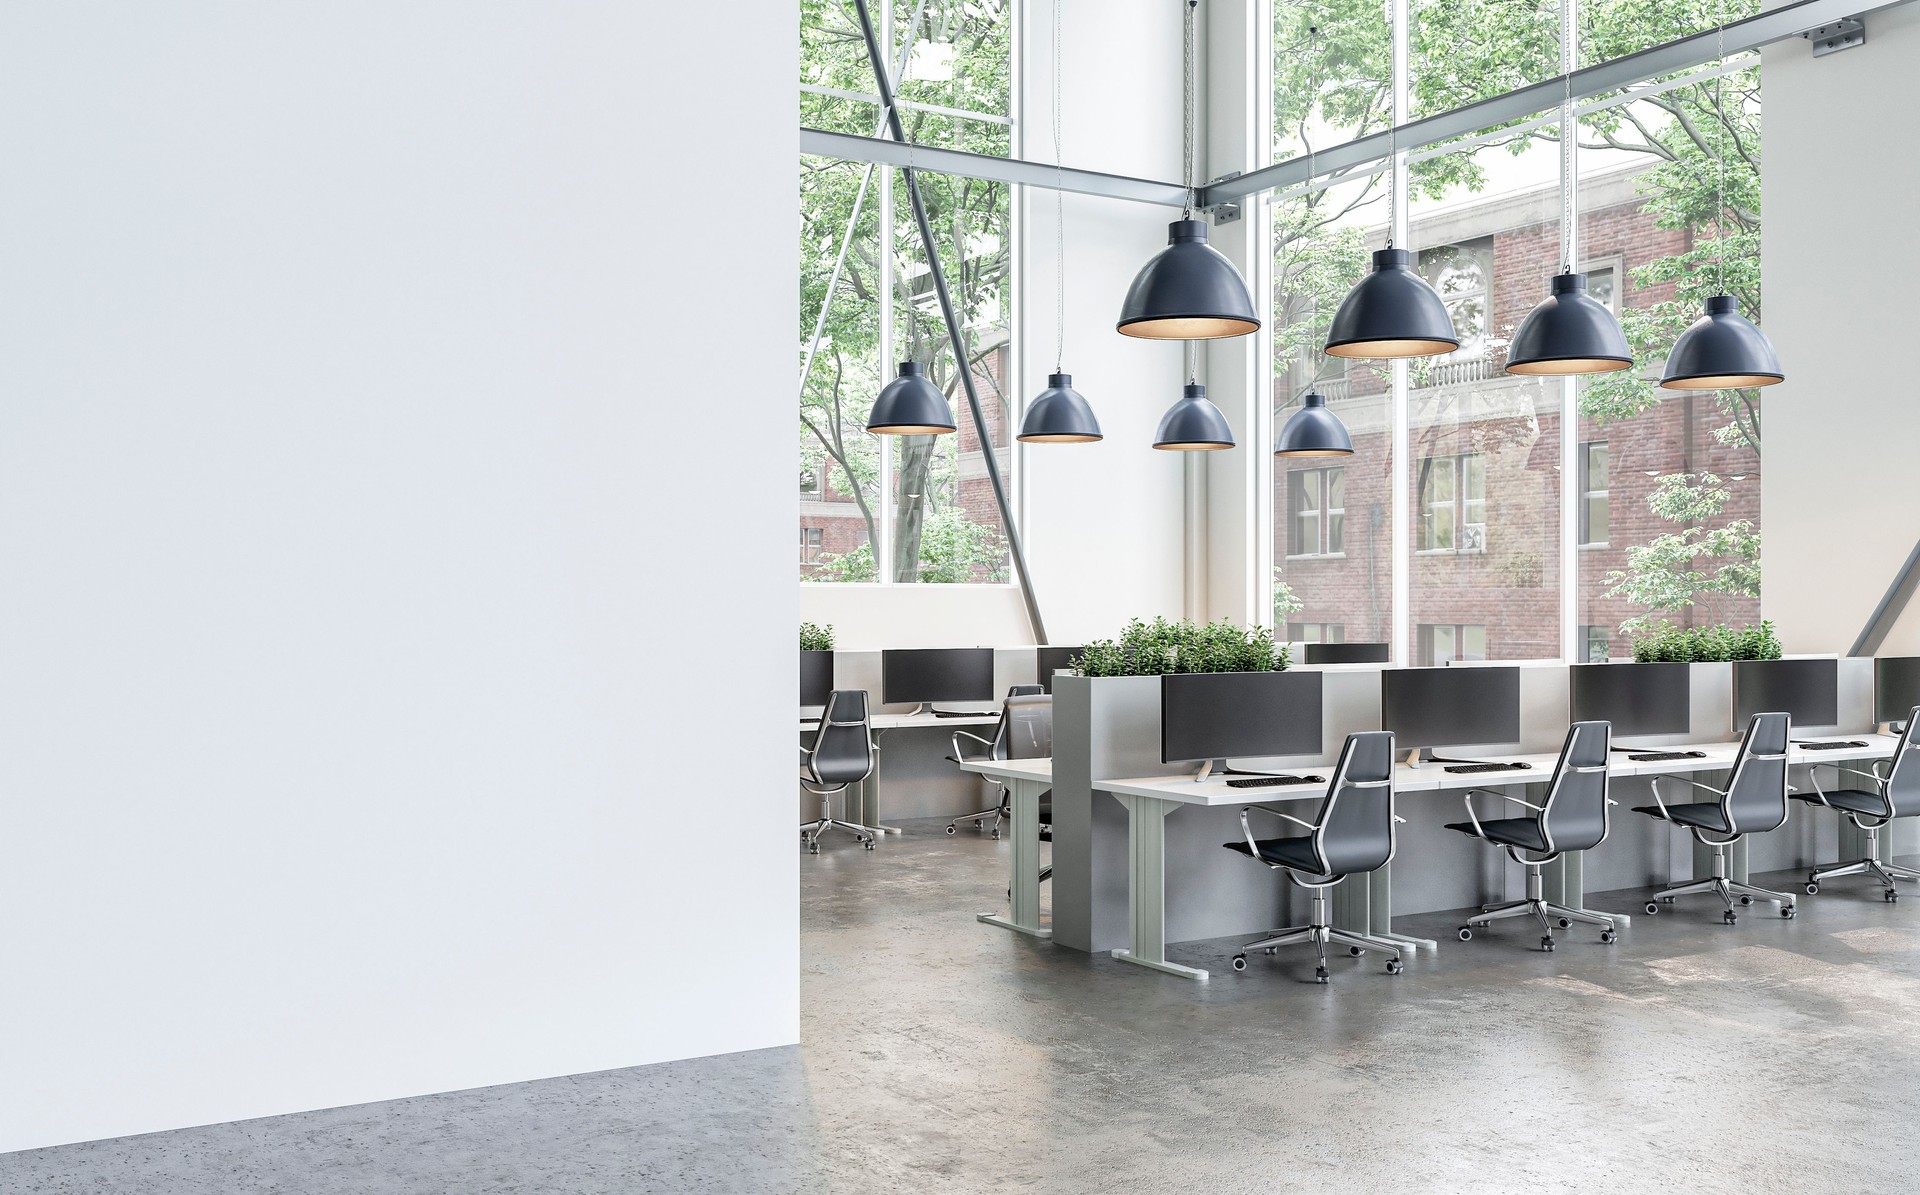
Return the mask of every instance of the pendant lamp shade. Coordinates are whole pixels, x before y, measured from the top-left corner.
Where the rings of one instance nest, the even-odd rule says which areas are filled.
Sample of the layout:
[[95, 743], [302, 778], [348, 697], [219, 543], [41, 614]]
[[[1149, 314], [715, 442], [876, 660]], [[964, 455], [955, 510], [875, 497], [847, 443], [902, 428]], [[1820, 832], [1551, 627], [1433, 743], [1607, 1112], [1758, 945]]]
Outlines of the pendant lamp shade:
[[1571, 271], [1555, 276], [1551, 282], [1551, 294], [1524, 317], [1510, 344], [1505, 372], [1512, 374], [1562, 376], [1602, 373], [1631, 368], [1633, 361], [1620, 324], [1611, 311], [1588, 294], [1586, 275]]
[[1690, 390], [1734, 389], [1772, 385], [1785, 380], [1773, 348], [1761, 330], [1739, 314], [1736, 298], [1720, 294], [1706, 299], [1705, 313], [1678, 337], [1668, 358], [1660, 385], [1664, 388]]
[[1048, 377], [1048, 387], [1029, 404], [1017, 440], [1031, 443], [1079, 443], [1099, 441], [1103, 436], [1090, 404], [1073, 388], [1071, 374], [1055, 373]]
[[1185, 386], [1183, 398], [1168, 410], [1158, 426], [1154, 449], [1177, 451], [1204, 451], [1229, 449], [1235, 446], [1233, 433], [1223, 413], [1205, 397], [1205, 386], [1189, 383]]
[[1117, 327], [1120, 333], [1141, 338], [1191, 340], [1247, 335], [1261, 328], [1247, 285], [1230, 261], [1208, 243], [1208, 225], [1204, 220], [1182, 219], [1169, 224], [1169, 245], [1143, 267], [1128, 290]]
[[1356, 284], [1339, 306], [1330, 325], [1325, 352], [1333, 356], [1354, 359], [1392, 359], [1439, 355], [1457, 350], [1460, 342], [1443, 301], [1430, 285], [1410, 268], [1410, 254], [1405, 249], [1387, 248], [1373, 252], [1373, 272]]
[[871, 408], [866, 428], [869, 432], [886, 435], [948, 434], [957, 431], [953, 416], [944, 395], [928, 379], [923, 365], [915, 360], [900, 363], [898, 377], [882, 389]]
[[1302, 406], [1287, 420], [1276, 441], [1275, 455], [1289, 457], [1347, 456], [1354, 453], [1351, 437], [1343, 422], [1327, 407], [1325, 397], [1317, 392], [1310, 392], [1302, 397]]

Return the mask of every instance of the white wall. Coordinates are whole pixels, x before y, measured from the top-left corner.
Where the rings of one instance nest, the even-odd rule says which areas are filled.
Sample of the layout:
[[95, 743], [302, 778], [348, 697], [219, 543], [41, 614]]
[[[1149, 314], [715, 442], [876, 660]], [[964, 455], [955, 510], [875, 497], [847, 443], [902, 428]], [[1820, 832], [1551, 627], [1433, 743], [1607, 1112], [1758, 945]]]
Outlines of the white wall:
[[[575, 0], [229, 5], [148, 1], [9, 6], [0, 16], [0, 157], [0, 561], [0, 1150], [792, 1042], [797, 1038], [796, 864], [788, 795], [791, 683], [743, 683], [792, 653], [791, 574], [791, 434], [737, 411], [742, 388], [703, 380], [791, 376], [792, 289], [795, 14], [783, 3], [680, 10], [670, 31], [652, 6]], [[662, 839], [690, 799], [687, 759], [725, 758], [730, 815], [724, 851]], [[687, 39], [726, 44], [727, 77], [718, 85]]]
[[[1065, 369], [1097, 412], [1106, 439], [1091, 445], [1018, 445], [1016, 493], [1038, 602], [1052, 643], [1071, 644], [1113, 635], [1132, 617], [1182, 613], [1182, 454], [1153, 451], [1151, 444], [1160, 417], [1181, 395], [1181, 347], [1120, 336], [1114, 329], [1124, 295], [1139, 267], [1166, 245], [1166, 228], [1179, 210], [1081, 195], [1066, 196]], [[1067, 3], [1063, 13], [1062, 141], [1068, 166], [1171, 181], [1180, 175], [1180, 15], [1178, 7], [1147, 0], [1120, 0], [1098, 5]], [[1032, 642], [1017, 590], [970, 586], [972, 593], [927, 593], [942, 587], [858, 587], [802, 585], [802, 608], [813, 620], [833, 622], [842, 643], [857, 647], [965, 645]], [[1019, 192], [1020, 288], [1015, 320], [1020, 372], [1013, 389], [1020, 403], [1040, 393], [1055, 365], [1056, 217], [1052, 191]], [[1019, 86], [1024, 99], [1023, 157], [1051, 162], [1052, 0], [1021, 5]]]
[[[1920, 441], [1910, 376], [1910, 279], [1920, 272], [1920, 242], [1913, 237], [1912, 197], [1920, 186], [1920, 130], [1908, 119], [1874, 119], [1868, 114], [1911, 112], [1913, 63], [1920, 58], [1920, 7], [1910, 5], [1869, 15], [1866, 45], [1815, 60], [1802, 39], [1781, 42], [1764, 50], [1764, 324], [1789, 380], [1763, 392], [1763, 610], [1777, 624], [1788, 652], [1844, 652], [1850, 647], [1920, 534], [1920, 489], [1913, 482]], [[1881, 648], [1882, 654], [1920, 654], [1920, 608], [1910, 608]]]

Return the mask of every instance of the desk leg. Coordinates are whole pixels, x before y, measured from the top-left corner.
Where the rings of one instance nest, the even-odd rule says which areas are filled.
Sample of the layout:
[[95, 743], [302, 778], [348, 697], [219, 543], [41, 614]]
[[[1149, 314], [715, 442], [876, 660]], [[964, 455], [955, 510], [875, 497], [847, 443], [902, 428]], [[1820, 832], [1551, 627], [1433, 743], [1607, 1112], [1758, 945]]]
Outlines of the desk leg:
[[1161, 800], [1157, 798], [1114, 794], [1128, 811], [1129, 893], [1129, 948], [1112, 950], [1112, 957], [1163, 972], [1203, 981], [1209, 979], [1208, 971], [1172, 963], [1165, 959], [1165, 818], [1180, 806], [1180, 802]]
[[853, 819], [860, 824], [873, 827], [887, 833], [902, 835], [903, 831], [897, 827], [883, 825], [878, 821], [879, 813], [878, 805], [881, 788], [879, 777], [880, 768], [879, 743], [882, 731], [875, 730], [871, 733], [875, 741], [876, 756], [873, 770], [861, 784], [861, 800], [860, 817]]
[[1435, 940], [1410, 937], [1391, 932], [1391, 862], [1364, 876], [1352, 876], [1332, 889], [1334, 927], [1389, 941], [1408, 949], [1437, 950]]
[[1051, 929], [1041, 927], [1039, 907], [1039, 798], [1049, 784], [1025, 779], [1012, 779], [1007, 784], [1011, 809], [1011, 916], [984, 913], [976, 915], [979, 921], [1040, 938], [1051, 938]]

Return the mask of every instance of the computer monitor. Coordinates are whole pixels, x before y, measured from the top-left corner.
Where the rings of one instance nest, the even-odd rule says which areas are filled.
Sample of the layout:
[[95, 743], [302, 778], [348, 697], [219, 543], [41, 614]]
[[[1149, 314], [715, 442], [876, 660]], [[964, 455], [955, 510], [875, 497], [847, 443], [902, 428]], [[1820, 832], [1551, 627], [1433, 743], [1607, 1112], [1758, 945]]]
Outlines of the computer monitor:
[[1765, 712], [1787, 712], [1796, 726], [1829, 727], [1838, 723], [1838, 667], [1835, 659], [1785, 659], [1781, 660], [1737, 661], [1733, 663], [1734, 731], [1743, 731], [1754, 714]]
[[1041, 646], [1036, 649], [1038, 682], [1043, 686], [1046, 693], [1052, 694], [1054, 673], [1059, 670], [1070, 669], [1084, 650], [1084, 646]]
[[834, 656], [831, 650], [802, 650], [800, 654], [800, 707], [825, 706], [832, 690], [834, 679]]
[[1390, 643], [1346, 642], [1334, 643], [1308, 643], [1304, 645], [1304, 662], [1308, 664], [1390, 663]]
[[994, 700], [994, 653], [992, 648], [957, 648], [953, 649], [890, 649], [882, 651], [882, 700], [887, 704], [908, 703], [928, 707], [935, 702], [983, 702]]
[[1201, 763], [1200, 775], [1204, 777], [1214, 760], [1318, 753], [1322, 747], [1322, 675], [1316, 672], [1270, 671], [1264, 672], [1172, 674], [1162, 675], [1162, 760], [1169, 763]]
[[1434, 747], [1517, 743], [1519, 739], [1519, 669], [1511, 667], [1448, 667], [1387, 669], [1381, 673], [1382, 726], [1396, 735], [1396, 747], [1417, 751]]
[[1569, 668], [1570, 721], [1610, 721], [1614, 737], [1689, 733], [1690, 729], [1690, 665], [1676, 662], [1575, 664]]
[[1880, 723], [1905, 723], [1915, 706], [1920, 706], [1920, 657], [1888, 657], [1874, 659], [1875, 722]]

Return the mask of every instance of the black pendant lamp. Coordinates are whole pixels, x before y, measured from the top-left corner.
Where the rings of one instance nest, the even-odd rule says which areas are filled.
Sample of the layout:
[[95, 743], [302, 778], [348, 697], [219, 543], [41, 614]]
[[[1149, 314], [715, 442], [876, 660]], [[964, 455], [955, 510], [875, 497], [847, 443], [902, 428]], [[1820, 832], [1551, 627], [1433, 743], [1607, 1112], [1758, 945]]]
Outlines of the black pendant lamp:
[[1663, 388], [1689, 390], [1735, 389], [1768, 386], [1785, 380], [1774, 349], [1760, 329], [1738, 313], [1737, 299], [1724, 293], [1706, 299], [1704, 315], [1688, 327], [1677, 339], [1669, 356], [1660, 384]]
[[1325, 396], [1313, 390], [1302, 397], [1300, 408], [1288, 420], [1279, 434], [1275, 449], [1275, 456], [1298, 457], [1349, 456], [1355, 453], [1348, 429], [1326, 404]]
[[1331, 322], [1324, 351], [1331, 356], [1353, 359], [1391, 359], [1441, 355], [1457, 350], [1460, 342], [1443, 301], [1434, 289], [1410, 268], [1410, 254], [1404, 249], [1389, 247], [1373, 252], [1373, 270], [1344, 297]]
[[1205, 397], [1205, 386], [1189, 382], [1184, 389], [1184, 396], [1163, 417], [1157, 430], [1154, 449], [1175, 451], [1216, 451], [1235, 447], [1235, 441], [1230, 425], [1219, 408]]
[[1194, 15], [1198, 0], [1188, 0], [1183, 37], [1184, 92], [1183, 129], [1183, 182], [1188, 189], [1183, 217], [1169, 225], [1169, 246], [1149, 261], [1137, 275], [1126, 296], [1116, 330], [1125, 335], [1153, 339], [1199, 340], [1245, 335], [1258, 331], [1261, 323], [1244, 279], [1225, 256], [1208, 244], [1208, 223], [1194, 217]]
[[1081, 443], [1098, 441], [1104, 438], [1091, 406], [1083, 396], [1073, 389], [1071, 376], [1065, 373], [1052, 373], [1048, 380], [1048, 388], [1030, 402], [1017, 440], [1030, 443]]
[[[1028, 443], [1089, 443], [1104, 438], [1090, 403], [1072, 387], [1072, 377], [1064, 371], [1064, 292], [1065, 270], [1064, 226], [1064, 191], [1056, 185], [1056, 365], [1046, 389], [1028, 403], [1017, 440]], [[1053, 0], [1054, 69], [1052, 83], [1052, 124], [1057, 173], [1063, 160], [1060, 131], [1061, 95], [1060, 67], [1061, 8], [1064, 0]]]
[[926, 376], [925, 368], [919, 361], [906, 361], [899, 364], [899, 375], [879, 393], [869, 413], [866, 430], [872, 433], [886, 435], [922, 435], [955, 433], [956, 427], [951, 410], [944, 396]]
[[1623, 331], [1610, 309], [1588, 295], [1586, 275], [1567, 271], [1552, 278], [1550, 296], [1526, 315], [1512, 339], [1504, 372], [1520, 375], [1577, 375], [1603, 373], [1630, 368], [1633, 363]]

